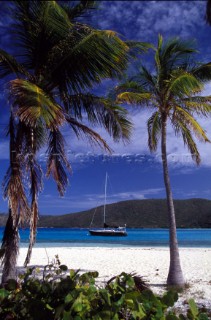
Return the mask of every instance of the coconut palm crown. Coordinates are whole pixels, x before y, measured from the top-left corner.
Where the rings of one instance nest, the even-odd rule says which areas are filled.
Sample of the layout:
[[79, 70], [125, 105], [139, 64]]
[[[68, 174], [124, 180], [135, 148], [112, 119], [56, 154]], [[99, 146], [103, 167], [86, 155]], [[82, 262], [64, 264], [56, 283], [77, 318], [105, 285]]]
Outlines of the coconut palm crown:
[[179, 254], [176, 231], [175, 213], [168, 169], [167, 156], [167, 123], [171, 124], [177, 136], [182, 136], [184, 143], [189, 150], [193, 159], [198, 165], [201, 161], [199, 152], [195, 141], [194, 136], [204, 142], [208, 142], [209, 140], [204, 130], [200, 125], [194, 115], [199, 116], [207, 116], [211, 111], [211, 96], [201, 96], [200, 93], [203, 89], [206, 82], [211, 80], [211, 63], [206, 64], [194, 63], [192, 56], [196, 52], [192, 43], [178, 39], [174, 39], [164, 42], [161, 34], [158, 39], [158, 44], [154, 51], [155, 71], [151, 72], [142, 65], [140, 71], [136, 76], [119, 85], [116, 89], [118, 96], [118, 102], [147, 107], [152, 113], [147, 123], [148, 135], [148, 145], [151, 152], [156, 151], [161, 139], [161, 149], [164, 179], [166, 191], [169, 221], [170, 239], [170, 265], [167, 284], [184, 286], [184, 279], [181, 268]]
[[[95, 131], [87, 126], [88, 122], [95, 126], [101, 125], [116, 141], [122, 139], [128, 141], [132, 127], [126, 111], [110, 99], [93, 94], [93, 88], [105, 79], [112, 79], [120, 77], [128, 62], [130, 47], [139, 53], [145, 51], [147, 47], [144, 43], [122, 42], [115, 32], [108, 30], [97, 30], [83, 23], [79, 22], [78, 18], [86, 14], [95, 7], [95, 1], [68, 1], [63, 2], [51, 1], [20, 0], [10, 2], [13, 22], [12, 33], [13, 55], [0, 48], [0, 78], [4, 80], [6, 84], [10, 106], [10, 118], [8, 132], [10, 139], [10, 165], [4, 180], [4, 197], [8, 199], [9, 207], [9, 215], [2, 242], [1, 255], [4, 267], [2, 281], [6, 282], [8, 278], [14, 277], [19, 240], [18, 229], [21, 223], [29, 222], [31, 230], [29, 249], [25, 264], [29, 262], [33, 245], [35, 241], [38, 215], [38, 196], [42, 188], [42, 171], [36, 156], [41, 147], [47, 145], [47, 176], [52, 176], [56, 182], [59, 193], [63, 195], [68, 184], [68, 172], [71, 168], [65, 153], [65, 142], [61, 129], [63, 125], [69, 126], [69, 134], [76, 134], [78, 138], [83, 137], [106, 150], [111, 151], [105, 140]], [[28, 185], [24, 184], [27, 179]]]

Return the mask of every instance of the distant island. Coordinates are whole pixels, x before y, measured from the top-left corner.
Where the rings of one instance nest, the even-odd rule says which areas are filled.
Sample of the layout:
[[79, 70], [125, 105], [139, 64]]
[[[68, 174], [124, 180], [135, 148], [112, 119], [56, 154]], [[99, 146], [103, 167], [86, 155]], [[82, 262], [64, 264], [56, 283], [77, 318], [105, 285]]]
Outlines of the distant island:
[[[146, 200], [133, 200], [123, 201], [107, 205], [106, 214], [106, 222], [110, 225], [122, 225], [126, 224], [128, 228], [168, 228], [167, 211], [166, 199], [148, 199]], [[194, 199], [180, 200], [174, 200], [176, 213], [177, 225], [178, 228], [211, 228], [211, 200], [192, 198]], [[76, 213], [72, 213], [63, 215], [41, 215], [38, 223], [38, 227], [55, 227], [64, 228], [68, 227], [73, 228], [89, 228], [91, 222], [94, 214], [94, 217], [92, 227], [102, 227], [103, 217], [103, 206]], [[2, 213], [0, 216], [0, 227], [5, 226], [7, 215]]]

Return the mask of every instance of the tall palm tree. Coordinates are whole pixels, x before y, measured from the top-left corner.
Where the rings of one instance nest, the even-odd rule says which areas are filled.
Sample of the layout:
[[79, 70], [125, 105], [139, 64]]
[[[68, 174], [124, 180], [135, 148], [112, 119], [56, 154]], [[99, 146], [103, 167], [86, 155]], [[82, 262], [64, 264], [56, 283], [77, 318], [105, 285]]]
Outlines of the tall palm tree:
[[174, 39], [164, 42], [162, 36], [159, 36], [157, 48], [154, 48], [155, 71], [151, 72], [142, 65], [139, 74], [116, 88], [118, 95], [118, 101], [122, 103], [129, 103], [148, 107], [149, 111], [154, 110], [147, 123], [148, 131], [148, 143], [150, 151], [152, 152], [157, 150], [159, 138], [161, 141], [161, 149], [164, 181], [166, 190], [167, 203], [168, 209], [170, 245], [170, 268], [166, 284], [184, 286], [184, 280], [180, 262], [176, 229], [175, 212], [169, 174], [167, 156], [167, 123], [169, 122], [172, 126], [176, 135], [181, 135], [185, 144], [188, 148], [194, 161], [198, 164], [200, 163], [200, 155], [193, 137], [193, 133], [198, 138], [205, 142], [209, 141], [205, 132], [198, 122], [194, 117], [194, 114], [206, 116], [211, 110], [211, 96], [205, 97], [199, 95], [203, 88], [204, 83], [211, 79], [211, 64], [197, 64], [192, 61], [192, 57], [195, 50], [191, 44], [178, 39]]
[[[95, 6], [95, 1], [63, 2], [51, 1], [20, 0], [12, 2], [13, 31], [14, 51], [17, 55], [13, 55], [0, 48], [0, 78], [5, 80], [9, 93], [9, 99], [11, 107], [11, 114], [8, 132], [10, 139], [10, 165], [4, 181], [4, 196], [9, 200], [9, 218], [4, 232], [1, 253], [4, 268], [2, 281], [6, 282], [8, 278], [14, 277], [18, 248], [19, 237], [18, 230], [21, 223], [29, 222], [31, 231], [29, 248], [25, 263], [29, 263], [32, 247], [36, 238], [36, 230], [38, 215], [38, 196], [42, 188], [42, 170], [36, 158], [37, 154], [41, 147], [47, 145], [47, 176], [52, 176], [56, 182], [59, 193], [63, 195], [68, 183], [68, 172], [71, 168], [65, 153], [65, 143], [61, 128], [64, 124], [70, 127], [70, 134], [76, 134], [78, 138], [83, 137], [88, 138], [90, 142], [98, 145], [110, 152], [111, 151], [105, 140], [96, 132], [84, 123], [84, 118], [96, 126], [101, 125], [117, 141], [121, 139], [129, 140], [131, 125], [125, 110], [110, 99], [94, 95], [92, 90], [94, 86], [100, 84], [104, 78], [119, 78], [127, 65], [129, 54], [129, 48], [142, 52], [146, 50], [147, 45], [140, 43], [124, 42], [111, 30], [97, 30], [85, 24], [78, 22], [77, 18], [82, 16]], [[29, 183], [27, 189], [26, 179]]]

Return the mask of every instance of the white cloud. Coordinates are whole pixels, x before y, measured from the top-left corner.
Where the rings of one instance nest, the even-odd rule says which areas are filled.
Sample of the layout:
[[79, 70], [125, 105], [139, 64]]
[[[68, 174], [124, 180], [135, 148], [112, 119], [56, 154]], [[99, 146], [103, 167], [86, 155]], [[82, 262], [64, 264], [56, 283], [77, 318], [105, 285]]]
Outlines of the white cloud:
[[[78, 211], [87, 210], [104, 204], [104, 194], [102, 193], [100, 194], [84, 194], [82, 198], [80, 195], [76, 196], [75, 195], [65, 196], [62, 198], [53, 196], [49, 194], [44, 195], [44, 194], [40, 196], [39, 202], [40, 206], [45, 213], [51, 214], [51, 208], [61, 208], [62, 210], [66, 209], [66, 212], [74, 212]], [[107, 204], [121, 201], [132, 200], [137, 199], [135, 200], [140, 200], [153, 197], [152, 196], [163, 194], [164, 188], [153, 188], [151, 189], [144, 189], [133, 191], [134, 190], [112, 194], [109, 194], [107, 198]]]
[[159, 32], [167, 35], [173, 35], [185, 37], [192, 37], [194, 33], [198, 31], [199, 28], [205, 25], [204, 17], [205, 13], [206, 3], [202, 1], [132, 1], [128, 2], [122, 1], [102, 1], [101, 8], [98, 13], [98, 23], [101, 28], [118, 28], [119, 24], [123, 33], [127, 38], [147, 41], [151, 41]]

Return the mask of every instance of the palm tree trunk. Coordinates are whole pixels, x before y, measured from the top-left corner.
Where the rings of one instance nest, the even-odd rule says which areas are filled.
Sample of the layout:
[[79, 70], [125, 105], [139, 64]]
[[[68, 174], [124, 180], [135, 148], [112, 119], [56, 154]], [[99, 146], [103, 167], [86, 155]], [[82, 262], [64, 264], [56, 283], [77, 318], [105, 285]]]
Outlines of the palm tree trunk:
[[32, 127], [30, 130], [30, 156], [29, 160], [30, 168], [31, 190], [32, 199], [31, 203], [31, 207], [30, 228], [30, 236], [28, 249], [26, 258], [24, 263], [24, 267], [28, 267], [27, 266], [30, 261], [33, 247], [36, 241], [37, 222], [38, 220], [38, 212], [37, 191], [37, 176], [35, 166], [35, 151], [34, 134], [34, 130]]
[[9, 214], [8, 219], [6, 224], [2, 241], [2, 244], [1, 249], [3, 258], [2, 262], [3, 266], [2, 277], [2, 281], [1, 281], [3, 285], [6, 284], [9, 279], [16, 279], [17, 273], [16, 268], [18, 252], [19, 252], [19, 233], [17, 225], [14, 225], [11, 209], [9, 209]]
[[170, 285], [180, 286], [180, 287], [184, 286], [184, 280], [180, 262], [178, 243], [177, 239], [176, 226], [175, 213], [172, 193], [170, 183], [168, 168], [167, 156], [166, 147], [166, 134], [167, 120], [167, 116], [163, 114], [162, 121], [162, 130], [161, 145], [162, 159], [163, 169], [164, 181], [166, 190], [167, 204], [168, 208], [169, 228], [169, 234], [170, 256], [170, 264], [168, 276], [167, 280], [167, 284]]
[[[11, 199], [9, 199], [9, 214], [5, 228], [2, 241], [0, 258], [2, 261], [3, 268], [2, 273], [2, 284], [4, 284], [10, 279], [16, 279], [16, 266], [17, 258], [19, 250], [19, 240], [18, 221], [18, 217], [14, 218], [11, 207], [10, 203]], [[11, 113], [9, 126], [10, 140], [10, 167], [11, 171], [16, 170], [16, 162], [14, 158], [14, 154], [15, 148], [15, 138], [14, 121], [12, 111]], [[7, 191], [7, 197], [8, 195], [8, 189]]]

